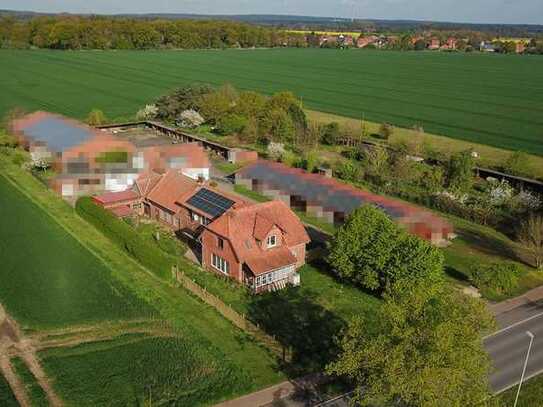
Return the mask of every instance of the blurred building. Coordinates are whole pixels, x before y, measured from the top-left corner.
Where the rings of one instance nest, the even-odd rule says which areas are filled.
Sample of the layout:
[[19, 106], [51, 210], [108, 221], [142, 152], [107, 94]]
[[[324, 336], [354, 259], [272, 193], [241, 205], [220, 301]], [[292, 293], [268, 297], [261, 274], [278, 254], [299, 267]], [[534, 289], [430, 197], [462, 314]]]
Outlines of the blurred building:
[[209, 178], [209, 160], [203, 148], [195, 143], [172, 145], [171, 144], [139, 148], [130, 141], [117, 136], [109, 131], [96, 129], [78, 121], [53, 113], [38, 111], [14, 120], [10, 123], [10, 131], [15, 135], [22, 146], [29, 151], [33, 164], [42, 167], [49, 167], [56, 173], [50, 182], [50, 187], [70, 201], [81, 195], [105, 192], [117, 192], [129, 189], [140, 175], [154, 171], [162, 173], [170, 169], [177, 169], [190, 178]]

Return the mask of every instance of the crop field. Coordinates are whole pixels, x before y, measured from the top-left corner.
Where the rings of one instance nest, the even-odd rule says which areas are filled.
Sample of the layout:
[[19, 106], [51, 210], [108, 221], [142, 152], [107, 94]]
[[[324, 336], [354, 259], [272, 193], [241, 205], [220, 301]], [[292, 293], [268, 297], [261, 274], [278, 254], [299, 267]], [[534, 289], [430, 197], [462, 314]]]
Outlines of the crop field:
[[[75, 211], [29, 174], [0, 154], [0, 260], [0, 302], [22, 328], [20, 335], [33, 344], [31, 349], [12, 357], [11, 361], [33, 405], [46, 404], [44, 391], [49, 399], [57, 397], [69, 406], [92, 405], [207, 405], [265, 387], [285, 379], [272, 355], [251, 337], [238, 330], [215, 311], [184, 291], [162, 283], [136, 266], [103, 235], [76, 216]], [[0, 405], [12, 406], [13, 396], [0, 370]], [[73, 237], [74, 230], [81, 243]]]
[[4, 177], [0, 176], [0, 258], [2, 262], [0, 269], [0, 302], [6, 307], [7, 311], [26, 327], [36, 328], [62, 326], [75, 323], [84, 323], [152, 315], [152, 309], [109, 276], [110, 272], [107, 267], [71, 237], [64, 230], [10, 184]]
[[493, 146], [543, 155], [543, 58], [535, 56], [460, 54], [421, 52], [385, 52], [365, 50], [273, 49], [267, 50], [191, 51], [89, 51], [73, 52], [0, 50], [0, 114], [13, 106], [54, 111], [81, 118], [93, 108], [100, 108], [110, 117], [129, 117], [145, 104], [174, 87], [197, 82], [204, 82], [218, 85], [228, 82], [242, 89], [251, 89], [270, 94], [277, 91], [290, 90], [303, 97], [304, 106], [310, 109], [378, 122], [388, 122], [405, 127], [421, 126], [428, 132]]
[[[182, 339], [174, 338], [147, 338], [127, 336], [115, 341], [101, 342], [86, 344], [67, 349], [57, 349], [41, 352], [40, 357], [49, 376], [54, 378], [58, 390], [63, 398], [70, 401], [69, 405], [80, 406], [90, 406], [165, 405], [196, 406], [218, 397], [223, 393], [235, 391], [236, 383], [250, 382], [250, 377], [244, 376], [244, 372], [234, 368], [219, 360], [209, 360], [208, 355]], [[237, 381], [225, 382], [224, 377], [238, 377]]]
[[1, 373], [0, 376], [0, 406], [7, 407], [18, 407], [19, 405], [8, 383]]

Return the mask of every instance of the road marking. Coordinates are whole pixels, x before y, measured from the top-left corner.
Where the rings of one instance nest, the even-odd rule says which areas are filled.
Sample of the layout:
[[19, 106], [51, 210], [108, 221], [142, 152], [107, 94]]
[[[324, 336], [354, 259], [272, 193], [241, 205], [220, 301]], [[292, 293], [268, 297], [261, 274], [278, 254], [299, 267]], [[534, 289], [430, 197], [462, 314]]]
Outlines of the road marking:
[[538, 317], [543, 316], [543, 312], [541, 313], [540, 313], [525, 319], [521, 321], [519, 321], [511, 325], [497, 331], [482, 338], [485, 340], [490, 337], [494, 336], [522, 324]]
[[[526, 382], [535, 377], [543, 373], [543, 369], [540, 370], [535, 372], [527, 376], [524, 380], [524, 382]], [[497, 395], [517, 385], [518, 385], [519, 381], [516, 382], [505, 387], [501, 389], [494, 393], [494, 395]]]

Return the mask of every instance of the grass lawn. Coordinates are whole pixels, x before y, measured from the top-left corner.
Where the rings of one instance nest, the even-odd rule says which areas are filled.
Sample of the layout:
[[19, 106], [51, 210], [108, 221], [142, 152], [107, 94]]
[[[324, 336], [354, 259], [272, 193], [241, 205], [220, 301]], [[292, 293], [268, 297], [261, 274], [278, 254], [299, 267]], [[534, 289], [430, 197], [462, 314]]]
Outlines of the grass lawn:
[[1, 373], [0, 375], [0, 406], [7, 407], [19, 407], [19, 404], [16, 399], [7, 381]]
[[[205, 347], [199, 348], [193, 346], [183, 338], [149, 338], [132, 335], [128, 335], [114, 341], [100, 342], [85, 344], [70, 348], [60, 348], [41, 352], [40, 357], [49, 376], [54, 378], [56, 388], [63, 398], [70, 401], [67, 405], [78, 406], [176, 405], [183, 406], [209, 405], [209, 400], [218, 399], [224, 394], [233, 394], [245, 390], [244, 383], [252, 381], [248, 373], [218, 359], [209, 360]], [[230, 380], [224, 381], [227, 376]]]
[[458, 236], [449, 247], [444, 249], [446, 270], [451, 277], [463, 283], [467, 281], [470, 275], [470, 268], [475, 264], [483, 264], [507, 261], [514, 261], [525, 271], [520, 279], [518, 288], [508, 296], [495, 296], [483, 291], [483, 296], [489, 300], [499, 301], [522, 294], [528, 290], [543, 284], [543, 274], [528, 266], [523, 261], [523, 251], [517, 244], [501, 233], [489, 227], [482, 226], [453, 216], [442, 215], [451, 221]]
[[0, 206], [2, 210], [0, 218], [0, 256], [2, 263], [0, 270], [0, 301], [13, 316], [26, 328], [35, 328], [60, 326], [116, 319], [125, 319], [152, 314], [154, 310], [111, 276], [111, 271], [100, 261], [20, 192], [4, 177], [0, 175]]
[[[95, 257], [102, 260], [108, 265], [112, 278], [121, 283], [120, 287], [124, 286], [127, 292], [156, 309], [158, 317], [166, 321], [178, 332], [182, 333], [183, 343], [187, 353], [196, 356], [193, 360], [202, 362], [201, 367], [193, 364], [191, 370], [197, 375], [208, 366], [221, 366], [214, 373], [217, 391], [206, 391], [198, 396], [202, 402], [213, 403], [265, 387], [285, 379], [285, 374], [280, 371], [276, 361], [269, 352], [218, 314], [215, 310], [207, 306], [182, 289], [171, 286], [140, 266], [109, 240], [75, 214], [74, 210], [29, 174], [10, 162], [5, 156], [0, 155], [0, 168], [3, 174], [15, 182], [21, 193], [35, 204], [34, 209], [42, 221], [54, 218], [65, 232], [64, 241], [72, 239], [79, 241], [80, 246], [86, 248], [88, 257]], [[36, 308], [44, 305], [21, 293], [23, 300], [12, 299], [8, 292], [7, 298], [21, 308], [25, 307], [32, 312]], [[91, 290], [84, 286], [79, 294], [85, 298], [84, 291], [94, 292], [90, 284]], [[155, 356], [161, 354], [163, 349], [158, 347], [153, 351]], [[88, 383], [89, 388], [100, 389], [98, 384]], [[44, 302], [49, 301], [48, 292], [43, 292]], [[171, 380], [168, 384], [174, 390], [175, 384]], [[86, 397], [93, 398], [96, 394], [90, 394]], [[67, 252], [58, 256], [70, 256]], [[85, 377], [77, 376], [82, 381]], [[2, 293], [2, 301], [6, 294]]]
[[[543, 398], [543, 376], [539, 375], [523, 383], [517, 406], [518, 407], [541, 407]], [[503, 407], [513, 407], [518, 387], [516, 386], [496, 396], [499, 401], [499, 405]]]
[[21, 358], [17, 357], [11, 360], [15, 371], [24, 385], [28, 396], [32, 404], [32, 407], [47, 407], [50, 406], [45, 393], [38, 383], [36, 379], [25, 364]]
[[79, 118], [85, 117], [92, 108], [100, 108], [110, 117], [133, 115], [140, 108], [172, 88], [196, 82], [218, 85], [228, 82], [241, 89], [258, 91], [268, 94], [289, 89], [302, 97], [305, 108], [355, 118], [363, 117], [376, 123], [387, 122], [406, 128], [421, 125], [428, 132], [507, 149], [522, 150], [543, 155], [543, 146], [540, 142], [542, 121], [541, 114], [543, 57], [534, 56], [498, 55], [459, 53], [402, 52], [367, 50], [281, 49], [261, 49], [261, 50], [99, 51], [2, 50], [0, 56], [0, 73], [2, 88], [0, 99], [0, 114], [17, 105], [30, 109], [42, 109], [55, 111]]

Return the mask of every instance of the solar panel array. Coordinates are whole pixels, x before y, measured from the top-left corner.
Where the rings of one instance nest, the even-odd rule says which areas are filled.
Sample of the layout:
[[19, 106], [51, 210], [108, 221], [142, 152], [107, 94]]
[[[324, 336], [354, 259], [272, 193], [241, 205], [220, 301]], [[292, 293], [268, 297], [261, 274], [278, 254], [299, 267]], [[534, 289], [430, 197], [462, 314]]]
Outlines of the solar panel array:
[[187, 201], [188, 204], [210, 215], [214, 218], [218, 217], [228, 210], [235, 202], [225, 197], [205, 188], [202, 188], [194, 195], [189, 199]]

